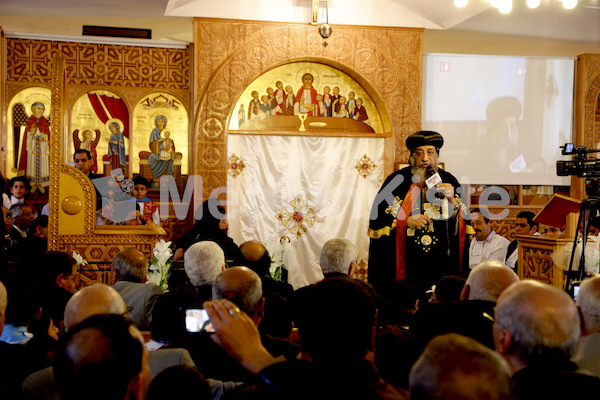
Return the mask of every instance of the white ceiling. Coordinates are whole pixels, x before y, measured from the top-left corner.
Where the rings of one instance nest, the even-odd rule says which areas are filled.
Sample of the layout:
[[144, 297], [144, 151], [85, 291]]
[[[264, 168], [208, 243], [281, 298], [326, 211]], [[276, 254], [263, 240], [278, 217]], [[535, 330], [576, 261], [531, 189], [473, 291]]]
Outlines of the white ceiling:
[[[96, 25], [153, 29], [153, 40], [192, 41], [192, 16], [204, 17], [292, 22], [309, 22], [312, 0], [74, 0], [0, 0], [0, 26], [8, 33], [14, 32], [74, 36], [81, 36], [82, 25]], [[507, 15], [502, 15], [485, 0], [468, 0], [467, 7], [460, 9], [455, 7], [452, 0], [329, 0], [329, 20], [330, 24], [420, 27], [427, 29], [507, 34], [528, 37], [558, 39], [595, 44], [600, 44], [600, 0], [581, 0], [574, 10], [565, 10], [558, 0], [544, 0], [538, 9], [528, 9], [524, 0], [513, 0], [513, 11]], [[319, 18], [323, 20], [326, 1], [322, 0]]]

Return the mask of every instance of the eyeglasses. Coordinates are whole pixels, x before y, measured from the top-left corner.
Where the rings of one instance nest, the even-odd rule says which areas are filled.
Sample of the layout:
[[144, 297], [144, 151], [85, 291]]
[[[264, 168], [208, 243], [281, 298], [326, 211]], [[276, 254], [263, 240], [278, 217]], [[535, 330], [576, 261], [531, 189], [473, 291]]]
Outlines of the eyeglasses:
[[429, 150], [426, 152], [425, 152], [421, 150], [416, 150], [414, 153], [415, 156], [420, 158], [425, 156], [425, 154], [430, 158], [438, 157], [437, 156], [437, 152], [434, 150]]

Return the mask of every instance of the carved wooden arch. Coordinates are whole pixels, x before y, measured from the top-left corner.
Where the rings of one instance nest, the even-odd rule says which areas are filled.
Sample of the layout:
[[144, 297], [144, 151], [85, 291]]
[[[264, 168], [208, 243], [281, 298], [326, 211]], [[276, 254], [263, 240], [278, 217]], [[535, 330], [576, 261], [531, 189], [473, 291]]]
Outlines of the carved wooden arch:
[[584, 129], [583, 133], [584, 137], [584, 143], [588, 148], [592, 149], [596, 147], [595, 145], [600, 139], [600, 124], [596, 124], [595, 117], [598, 104], [598, 97], [600, 93], [600, 59], [593, 59], [590, 63], [588, 71], [588, 79], [590, 79], [588, 89], [585, 94], [584, 115], [585, 119], [583, 125]]
[[406, 136], [420, 129], [421, 66], [422, 62], [422, 29], [413, 29], [336, 26], [326, 45], [315, 27], [301, 24], [283, 24], [259, 22], [196, 19], [195, 24], [196, 45], [195, 60], [195, 83], [197, 104], [195, 116], [196, 146], [196, 159], [194, 173], [203, 177], [203, 197], [207, 198], [214, 189], [227, 186], [227, 129], [235, 103], [247, 86], [266, 71], [291, 61], [317, 61], [341, 70], [353, 78], [367, 90], [381, 111], [384, 130], [391, 135], [394, 148], [393, 160], [409, 159], [404, 144]]

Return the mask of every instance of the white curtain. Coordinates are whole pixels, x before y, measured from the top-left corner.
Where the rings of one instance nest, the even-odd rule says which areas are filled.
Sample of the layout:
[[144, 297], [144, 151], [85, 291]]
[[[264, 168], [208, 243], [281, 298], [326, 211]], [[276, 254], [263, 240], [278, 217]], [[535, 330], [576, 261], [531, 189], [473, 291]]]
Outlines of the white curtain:
[[229, 169], [227, 203], [230, 228], [230, 235], [238, 245], [249, 240], [257, 240], [277, 247], [282, 236], [288, 236], [291, 241], [291, 249], [298, 264], [289, 266], [290, 283], [296, 288], [311, 284], [323, 278], [318, 262], [321, 248], [327, 240], [334, 238], [345, 238], [351, 240], [359, 250], [359, 260], [367, 260], [369, 243], [367, 233], [371, 205], [384, 177], [383, 166], [384, 138], [366, 138], [253, 135], [229, 135], [228, 140]]

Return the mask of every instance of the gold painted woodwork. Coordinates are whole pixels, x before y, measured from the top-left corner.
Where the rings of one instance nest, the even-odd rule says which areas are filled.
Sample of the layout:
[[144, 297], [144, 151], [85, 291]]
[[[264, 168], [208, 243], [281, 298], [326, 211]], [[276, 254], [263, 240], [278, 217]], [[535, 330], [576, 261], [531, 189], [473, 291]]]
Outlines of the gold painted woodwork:
[[[6, 121], [6, 102], [8, 98], [6, 95], [6, 65], [7, 61], [4, 55], [6, 54], [6, 41], [3, 29], [0, 27], [0, 121]], [[7, 125], [3, 123], [0, 123], [0, 147], [3, 151], [0, 154], [0, 171], [4, 172], [4, 176], [6, 177], [6, 172], [3, 167], [6, 165], [7, 147], [7, 141], [9, 129]]]
[[194, 75], [195, 151], [198, 155], [192, 173], [203, 176], [204, 190], [203, 197], [207, 198], [214, 189], [227, 186], [227, 139], [229, 119], [238, 116], [232, 114], [234, 106], [248, 85], [266, 71], [284, 64], [298, 61], [315, 62], [332, 66], [350, 76], [371, 96], [381, 114], [384, 134], [390, 138], [386, 139], [387, 157], [385, 168], [388, 173], [392, 171], [394, 161], [407, 160], [409, 155], [404, 142], [408, 135], [420, 129], [420, 113], [422, 54], [422, 29], [338, 26], [334, 26], [332, 36], [326, 40], [326, 47], [315, 26], [301, 24], [205, 19], [194, 20]]
[[[190, 83], [191, 61], [191, 47], [186, 49], [172, 49], [132, 46], [62, 42], [27, 39], [10, 38], [0, 44], [0, 50], [6, 42], [6, 56], [6, 74], [1, 74], [2, 89], [6, 95], [0, 97], [0, 101], [11, 99], [23, 89], [34, 86], [51, 88], [51, 61], [53, 56], [62, 55], [65, 61], [65, 72], [63, 100], [63, 110], [68, 124], [64, 127], [67, 132], [74, 132], [70, 123], [72, 108], [78, 98], [91, 90], [110, 90], [123, 99], [131, 109], [148, 95], [160, 91], [176, 97], [186, 110], [187, 114], [191, 116], [191, 87]], [[72, 161], [72, 146], [70, 137], [64, 137], [62, 143], [62, 161]], [[8, 135], [5, 126], [2, 126], [2, 144], [6, 149]], [[2, 153], [2, 168], [6, 175], [6, 153]], [[185, 164], [184, 169], [192, 165], [191, 160], [182, 160]], [[186, 131], [191, 131], [191, 122], [187, 122]], [[99, 152], [99, 159], [104, 154]]]
[[48, 84], [51, 78], [51, 62], [53, 57], [62, 56], [65, 64], [65, 85], [102, 86], [143, 87], [151, 87], [155, 89], [178, 89], [189, 90], [190, 86], [189, 78], [190, 62], [188, 49], [175, 49], [103, 44], [95, 44], [12, 38], [7, 40], [7, 81], [27, 83]]
[[518, 235], [518, 249], [519, 253], [518, 268], [518, 275], [520, 279], [534, 279], [551, 285], [564, 290], [564, 271], [559, 267], [555, 265], [551, 257], [552, 252], [561, 248], [566, 245], [572, 245], [572, 239], [537, 236], [526, 236]]
[[[110, 263], [116, 254], [126, 247], [136, 247], [150, 258], [153, 246], [166, 233], [162, 228], [152, 225], [138, 229], [125, 226], [98, 230], [95, 226], [95, 210], [96, 206], [95, 191], [92, 183], [81, 171], [61, 163], [61, 149], [63, 141], [62, 117], [64, 110], [64, 76], [65, 60], [61, 57], [52, 58], [51, 101], [51, 117], [54, 122], [51, 126], [50, 151], [49, 219], [48, 230], [48, 249], [64, 251], [70, 254], [75, 250], [88, 261], [89, 265], [80, 268], [78, 287], [98, 282], [110, 283], [109, 278]], [[68, 197], [76, 197], [85, 201], [83, 211], [72, 215], [67, 214], [59, 205]]]

